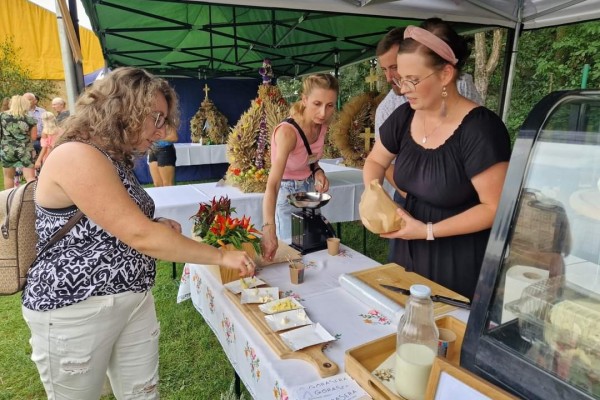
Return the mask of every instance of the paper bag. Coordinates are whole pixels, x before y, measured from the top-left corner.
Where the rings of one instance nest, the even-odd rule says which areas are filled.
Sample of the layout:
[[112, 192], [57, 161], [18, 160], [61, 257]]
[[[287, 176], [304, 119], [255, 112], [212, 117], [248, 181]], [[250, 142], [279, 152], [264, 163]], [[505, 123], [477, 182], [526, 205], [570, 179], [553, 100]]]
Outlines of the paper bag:
[[368, 230], [376, 234], [386, 233], [396, 231], [403, 227], [405, 223], [396, 211], [400, 206], [392, 200], [388, 194], [383, 188], [376, 178], [366, 187], [361, 197], [359, 208], [359, 212], [361, 217], [361, 221]]

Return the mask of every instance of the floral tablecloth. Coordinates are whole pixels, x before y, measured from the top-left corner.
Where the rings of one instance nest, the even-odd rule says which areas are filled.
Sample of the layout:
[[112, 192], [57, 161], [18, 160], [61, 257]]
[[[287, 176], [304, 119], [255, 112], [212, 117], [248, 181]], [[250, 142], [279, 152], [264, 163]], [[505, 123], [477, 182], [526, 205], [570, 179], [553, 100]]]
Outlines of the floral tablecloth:
[[225, 289], [205, 265], [185, 264], [179, 290], [178, 302], [191, 299], [195, 307], [215, 333], [231, 363], [249, 391], [255, 399], [363, 399], [366, 393], [344, 372], [344, 355], [346, 350], [397, 331], [390, 319], [361, 302], [341, 288], [338, 282], [339, 275], [378, 266], [378, 263], [342, 245], [342, 252], [336, 256], [329, 256], [326, 251], [315, 252], [302, 257], [307, 266], [304, 283], [297, 285], [291, 285], [287, 264], [276, 264], [262, 268], [257, 275], [270, 286], [277, 287], [287, 296], [292, 296], [303, 304], [311, 320], [321, 325], [337, 339], [326, 346], [325, 355], [339, 366], [339, 374], [323, 380], [312, 365], [305, 361], [293, 359], [283, 360], [279, 358], [245, 317], [225, 294]]

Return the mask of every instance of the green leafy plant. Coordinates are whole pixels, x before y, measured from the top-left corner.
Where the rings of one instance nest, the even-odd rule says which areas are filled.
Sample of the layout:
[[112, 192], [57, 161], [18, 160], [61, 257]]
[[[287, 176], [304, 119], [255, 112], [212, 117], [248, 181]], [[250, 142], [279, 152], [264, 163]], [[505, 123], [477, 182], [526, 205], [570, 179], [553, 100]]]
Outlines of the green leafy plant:
[[27, 92], [32, 92], [42, 99], [49, 99], [55, 94], [57, 88], [54, 82], [47, 80], [34, 80], [30, 78], [32, 72], [24, 67], [19, 56], [20, 48], [16, 48], [13, 44], [15, 38], [9, 37], [0, 42], [0, 98], [9, 97]]

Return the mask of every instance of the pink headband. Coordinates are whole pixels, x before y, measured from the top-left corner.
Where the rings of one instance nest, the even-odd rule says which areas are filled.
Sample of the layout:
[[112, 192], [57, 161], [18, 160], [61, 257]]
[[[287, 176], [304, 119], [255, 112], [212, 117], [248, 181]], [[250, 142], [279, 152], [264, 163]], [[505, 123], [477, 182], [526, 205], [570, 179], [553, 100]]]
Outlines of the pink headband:
[[404, 39], [411, 38], [427, 47], [454, 66], [456, 65], [458, 61], [452, 49], [447, 43], [431, 32], [419, 27], [411, 25], [405, 28], [404, 35]]

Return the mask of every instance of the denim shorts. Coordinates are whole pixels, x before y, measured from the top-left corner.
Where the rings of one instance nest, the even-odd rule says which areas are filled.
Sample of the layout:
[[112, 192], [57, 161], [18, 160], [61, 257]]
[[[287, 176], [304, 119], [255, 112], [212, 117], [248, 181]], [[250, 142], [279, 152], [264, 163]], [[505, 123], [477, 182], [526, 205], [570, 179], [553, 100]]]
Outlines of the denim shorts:
[[175, 166], [176, 160], [176, 151], [173, 144], [167, 146], [161, 147], [152, 147], [148, 154], [148, 163], [153, 162], [157, 162], [159, 167], [170, 166]]
[[290, 204], [287, 198], [290, 194], [301, 192], [305, 192], [314, 191], [314, 178], [312, 175], [304, 180], [291, 180], [283, 179], [281, 182], [276, 205], [275, 221], [277, 230], [277, 235], [279, 239], [287, 241], [291, 240], [291, 214], [300, 209]]

